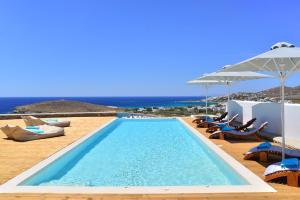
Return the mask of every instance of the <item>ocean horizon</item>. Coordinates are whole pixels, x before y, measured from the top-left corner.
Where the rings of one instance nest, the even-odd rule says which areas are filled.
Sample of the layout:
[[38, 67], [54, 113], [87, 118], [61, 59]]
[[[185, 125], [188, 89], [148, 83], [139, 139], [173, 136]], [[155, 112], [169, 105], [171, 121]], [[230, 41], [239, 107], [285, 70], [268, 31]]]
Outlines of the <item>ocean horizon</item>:
[[110, 106], [125, 108], [133, 108], [156, 107], [173, 107], [196, 106], [201, 106], [205, 104], [204, 102], [199, 102], [206, 97], [200, 96], [144, 96], [146, 97], [139, 96], [136, 97], [0, 97], [0, 113], [3, 114], [11, 113], [14, 111], [15, 107], [48, 101], [59, 100], [68, 100], [77, 101], [95, 104], [99, 105]]

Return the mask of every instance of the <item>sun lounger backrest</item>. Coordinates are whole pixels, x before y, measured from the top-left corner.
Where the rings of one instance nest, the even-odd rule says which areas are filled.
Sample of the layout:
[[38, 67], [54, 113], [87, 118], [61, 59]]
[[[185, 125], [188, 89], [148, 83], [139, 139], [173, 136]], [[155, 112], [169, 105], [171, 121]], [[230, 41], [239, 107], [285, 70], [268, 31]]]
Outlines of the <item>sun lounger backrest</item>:
[[266, 129], [266, 127], [268, 124], [268, 122], [264, 122], [263, 125], [262, 123], [258, 130], [260, 132], [262, 132], [265, 127]]
[[47, 123], [42, 120], [33, 116], [22, 116], [22, 118], [27, 126], [34, 126], [43, 125]]
[[248, 127], [252, 125], [256, 120], [256, 118], [254, 118], [250, 120], [244, 125], [244, 127]]
[[250, 120], [245, 124], [237, 127], [236, 130], [242, 130], [246, 129], [247, 131], [247, 128], [251, 126], [256, 120], [256, 118], [254, 118]]
[[3, 127], [1, 127], [1, 129], [3, 132], [7, 137], [7, 138], [11, 139], [12, 137], [12, 132], [14, 132], [16, 128], [16, 126], [7, 125]]
[[228, 112], [223, 113], [220, 117], [215, 118], [215, 121], [221, 121], [222, 120], [227, 116]]
[[233, 122], [239, 115], [240, 114], [237, 114], [233, 116], [229, 121], [229, 123]]

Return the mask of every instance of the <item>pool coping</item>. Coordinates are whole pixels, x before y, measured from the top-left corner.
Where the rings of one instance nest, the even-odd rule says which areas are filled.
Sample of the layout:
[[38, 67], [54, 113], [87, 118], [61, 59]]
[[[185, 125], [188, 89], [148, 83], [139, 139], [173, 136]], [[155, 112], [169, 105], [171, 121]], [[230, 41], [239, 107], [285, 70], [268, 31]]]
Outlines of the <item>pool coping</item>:
[[[42, 169], [66, 153], [82, 143], [102, 129], [118, 119], [113, 119], [106, 123], [96, 130], [88, 134], [69, 145], [65, 147], [48, 158], [42, 161], [20, 174], [0, 186], [0, 193], [61, 193], [80, 194], [78, 193], [87, 194], [186, 194], [209, 193], [228, 193], [261, 192], [278, 192], [247, 168], [232, 157], [219, 147], [197, 131], [196, 129], [191, 126], [181, 118], [177, 117], [178, 120], [195, 135], [201, 140], [214, 152], [241, 176], [247, 180], [250, 185], [215, 186], [148, 186], [108, 187], [97, 187], [75, 186], [17, 186], [22, 182]], [[168, 119], [166, 118], [158, 118], [161, 119]]]

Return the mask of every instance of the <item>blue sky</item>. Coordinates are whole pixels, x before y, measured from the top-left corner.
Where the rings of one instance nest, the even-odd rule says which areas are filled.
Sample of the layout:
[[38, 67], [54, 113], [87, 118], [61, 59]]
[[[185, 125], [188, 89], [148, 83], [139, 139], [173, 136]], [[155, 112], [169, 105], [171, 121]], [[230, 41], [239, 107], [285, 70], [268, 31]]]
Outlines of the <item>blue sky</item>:
[[[279, 41], [287, 41], [300, 47], [299, 9], [300, 1], [250, 0], [246, 1], [234, 0], [135, 0], [80, 0], [35, 0], [0, 0], [0, 63], [1, 75], [0, 96], [170, 96], [201, 95], [203, 90], [196, 86], [190, 86], [184, 83], [205, 73], [216, 71], [226, 64], [235, 63], [268, 50], [271, 45]], [[241, 83], [234, 86], [234, 91], [257, 91], [278, 85], [278, 80], [261, 80]], [[300, 76], [296, 75], [288, 80], [288, 86], [300, 85]], [[211, 94], [223, 94], [227, 91], [221, 87], [211, 89]]]

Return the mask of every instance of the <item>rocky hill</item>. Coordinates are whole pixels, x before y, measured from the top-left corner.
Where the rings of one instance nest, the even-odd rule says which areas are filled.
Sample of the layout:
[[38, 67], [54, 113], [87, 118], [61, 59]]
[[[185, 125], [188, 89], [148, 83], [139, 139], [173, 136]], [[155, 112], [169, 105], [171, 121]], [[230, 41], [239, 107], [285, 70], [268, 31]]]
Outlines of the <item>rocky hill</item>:
[[[281, 90], [280, 87], [276, 87], [274, 88], [273, 88], [265, 90], [262, 91], [257, 93], [259, 95], [271, 97], [279, 97], [280, 91]], [[288, 96], [300, 95], [300, 86], [295, 86], [297, 87], [285, 87], [285, 95]]]
[[[231, 98], [237, 100], [242, 100], [257, 101], [274, 102], [278, 102], [280, 99], [280, 87], [275, 87], [273, 88], [267, 89], [256, 93], [252, 93], [240, 92], [232, 94], [231, 93]], [[293, 103], [299, 103], [300, 101], [300, 86], [295, 86], [297, 87], [285, 87], [285, 94], [286, 100], [288, 100]], [[227, 96], [221, 96], [217, 97], [212, 97], [208, 100], [218, 102], [226, 102], [227, 100]]]
[[32, 104], [30, 105], [19, 106], [15, 108], [14, 113], [44, 113], [52, 113], [71, 112], [94, 112], [115, 111], [123, 111], [123, 109], [113, 107], [105, 106], [98, 105], [89, 103], [74, 101], [59, 100], [57, 101], [50, 101]]

